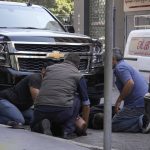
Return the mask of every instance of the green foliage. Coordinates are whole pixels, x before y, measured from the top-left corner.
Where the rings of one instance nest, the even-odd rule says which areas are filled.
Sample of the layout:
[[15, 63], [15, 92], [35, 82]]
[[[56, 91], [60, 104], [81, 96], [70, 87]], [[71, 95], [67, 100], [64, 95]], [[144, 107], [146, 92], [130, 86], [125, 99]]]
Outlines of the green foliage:
[[30, 1], [34, 4], [45, 6], [46, 8], [50, 8], [54, 7], [55, 1], [56, 0], [32, 0]]
[[57, 15], [57, 14], [66, 15], [71, 14], [73, 10], [73, 3], [74, 5], [73, 0], [55, 0], [55, 4], [53, 8], [50, 8], [50, 9], [53, 13]]
[[28, 1], [22, 0], [10, 0], [13, 2], [26, 2]]
[[[32, 4], [42, 5], [51, 10], [52, 12], [53, 13], [57, 15], [59, 14], [63, 15], [67, 15], [72, 14], [73, 10], [74, 0], [30, 0]], [[11, 1], [22, 2], [28, 2], [29, 0], [11, 0]]]
[[[31, 0], [29, 1], [33, 4], [41, 5], [46, 7], [49, 8], [53, 7], [55, 3], [55, 0]], [[15, 2], [22, 2], [26, 3], [30, 0], [10, 0], [10, 1]]]

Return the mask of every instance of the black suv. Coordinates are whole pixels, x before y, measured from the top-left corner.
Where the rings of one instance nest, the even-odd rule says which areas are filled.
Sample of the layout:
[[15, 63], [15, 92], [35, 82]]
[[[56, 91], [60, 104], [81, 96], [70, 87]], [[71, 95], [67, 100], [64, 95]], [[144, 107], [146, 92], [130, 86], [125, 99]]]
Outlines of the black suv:
[[79, 53], [81, 60], [79, 70], [84, 75], [87, 80], [89, 95], [92, 104], [96, 104], [103, 95], [103, 86], [104, 80], [103, 73], [104, 75], [103, 66], [103, 51], [101, 47], [101, 43], [99, 41], [91, 39], [90, 37], [78, 34], [69, 33], [56, 17], [52, 15], [50, 11], [45, 8], [41, 6], [23, 3], [8, 2], [0, 1], [0, 89], [4, 89], [17, 83], [23, 77], [34, 72], [39, 72], [44, 63], [51, 61], [58, 62], [63, 61], [63, 56], [69, 52]]

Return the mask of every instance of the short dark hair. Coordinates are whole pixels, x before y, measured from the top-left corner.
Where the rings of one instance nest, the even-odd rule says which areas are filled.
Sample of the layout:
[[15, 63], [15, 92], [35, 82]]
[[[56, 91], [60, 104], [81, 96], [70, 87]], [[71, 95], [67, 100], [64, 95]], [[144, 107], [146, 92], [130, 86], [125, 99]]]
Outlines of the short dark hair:
[[119, 61], [123, 59], [123, 55], [121, 51], [121, 49], [116, 47], [117, 48], [113, 48], [113, 57], [116, 58], [117, 61]]
[[47, 69], [45, 68], [54, 64], [54, 62], [52, 61], [50, 61], [45, 63], [42, 65], [42, 69], [43, 68]]
[[69, 61], [73, 63], [76, 67], [78, 67], [80, 63], [80, 58], [79, 54], [70, 52], [70, 53], [67, 54], [64, 60], [65, 61]]

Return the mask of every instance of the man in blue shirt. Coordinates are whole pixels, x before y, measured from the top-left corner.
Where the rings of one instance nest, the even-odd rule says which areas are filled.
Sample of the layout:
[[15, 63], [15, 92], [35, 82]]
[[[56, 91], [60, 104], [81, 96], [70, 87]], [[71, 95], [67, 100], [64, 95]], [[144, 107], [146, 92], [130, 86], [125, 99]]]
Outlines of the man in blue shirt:
[[[148, 91], [148, 85], [145, 80], [143, 76], [136, 70], [124, 61], [121, 53], [120, 49], [115, 48], [114, 50], [113, 48], [113, 64], [114, 74], [116, 78], [116, 85], [120, 93], [120, 94], [115, 104], [115, 108], [116, 114], [113, 118], [112, 123], [112, 131], [117, 132], [145, 132], [145, 133], [149, 132], [150, 128], [149, 120], [147, 119], [147, 115], [144, 115], [144, 97], [145, 95]], [[124, 106], [120, 111], [120, 106], [122, 102], [124, 102]], [[148, 128], [144, 125], [147, 124]]]

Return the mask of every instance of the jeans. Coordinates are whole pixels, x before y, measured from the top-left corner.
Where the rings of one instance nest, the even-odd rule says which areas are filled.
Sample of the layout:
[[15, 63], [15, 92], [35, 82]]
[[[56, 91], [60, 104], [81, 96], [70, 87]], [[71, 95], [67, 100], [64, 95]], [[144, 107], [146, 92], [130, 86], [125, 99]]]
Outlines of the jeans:
[[[41, 121], [46, 118], [47, 119], [49, 119], [51, 124], [55, 124], [60, 125], [57, 127], [61, 128], [63, 129], [62, 134], [65, 133], [73, 133], [75, 130], [75, 120], [79, 114], [80, 106], [80, 100], [77, 96], [74, 101], [73, 107], [63, 107], [47, 106], [49, 105], [43, 106], [45, 105], [36, 106], [34, 110], [33, 122], [31, 124], [31, 130], [36, 132], [39, 132], [35, 129], [35, 131], [34, 129], [40, 122]], [[53, 134], [53, 129], [52, 132]]]
[[8, 121], [16, 121], [16, 122], [24, 124], [26, 122], [28, 124], [29, 124], [32, 118], [33, 114], [33, 110], [30, 108], [24, 111], [21, 111], [14, 105], [7, 100], [6, 99], [2, 99], [1, 101], [0, 99], [0, 124], [7, 124]]
[[112, 131], [115, 132], [131, 132], [135, 133], [143, 131], [142, 130], [143, 122], [142, 120], [144, 112], [144, 108], [143, 107], [135, 108], [124, 107], [121, 111], [114, 116], [112, 120]]

